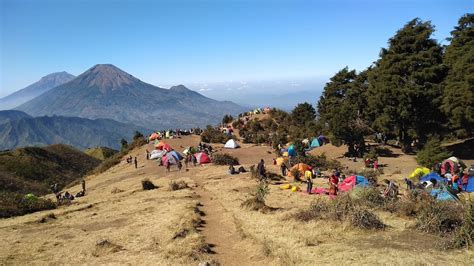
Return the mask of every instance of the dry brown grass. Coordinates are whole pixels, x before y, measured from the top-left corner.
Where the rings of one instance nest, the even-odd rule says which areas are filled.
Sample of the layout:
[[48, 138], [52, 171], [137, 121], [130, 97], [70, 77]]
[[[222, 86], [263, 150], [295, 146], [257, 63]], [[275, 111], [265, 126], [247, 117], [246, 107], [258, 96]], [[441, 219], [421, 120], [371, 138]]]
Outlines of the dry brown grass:
[[169, 184], [169, 190], [172, 191], [180, 190], [182, 189], [189, 188], [188, 184], [183, 180], [176, 181], [172, 180]]
[[123, 248], [122, 246], [117, 244], [113, 243], [106, 239], [103, 239], [96, 242], [95, 248], [92, 253], [93, 256], [98, 257], [103, 256], [121, 251]]

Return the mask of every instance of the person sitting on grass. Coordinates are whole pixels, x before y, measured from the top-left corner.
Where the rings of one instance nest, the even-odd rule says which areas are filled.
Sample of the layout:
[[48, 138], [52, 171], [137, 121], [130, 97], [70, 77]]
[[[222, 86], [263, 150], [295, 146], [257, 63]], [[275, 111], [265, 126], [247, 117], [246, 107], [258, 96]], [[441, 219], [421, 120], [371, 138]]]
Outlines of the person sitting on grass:
[[236, 171], [233, 165], [232, 164], [229, 166], [229, 170], [228, 170], [231, 175], [237, 174], [236, 173]]

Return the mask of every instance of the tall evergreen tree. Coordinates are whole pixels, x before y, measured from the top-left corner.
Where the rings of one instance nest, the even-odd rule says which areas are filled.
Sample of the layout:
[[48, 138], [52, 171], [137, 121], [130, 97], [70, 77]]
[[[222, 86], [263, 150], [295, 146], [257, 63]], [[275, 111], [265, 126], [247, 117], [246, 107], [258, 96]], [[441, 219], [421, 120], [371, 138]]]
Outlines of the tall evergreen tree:
[[318, 112], [320, 116], [320, 121], [330, 133], [331, 142], [338, 146], [344, 144], [348, 144], [348, 154], [351, 156], [356, 156], [355, 145], [359, 146], [361, 152], [364, 150], [364, 136], [368, 131], [363, 115], [366, 104], [367, 76], [367, 72], [363, 72], [357, 75], [355, 70], [349, 71], [347, 67], [334, 75], [326, 85], [322, 95], [318, 103]]
[[452, 129], [456, 130], [459, 136], [464, 136], [471, 135], [474, 128], [474, 33], [474, 14], [470, 13], [465, 15], [459, 19], [458, 24], [451, 33], [450, 43], [447, 47], [444, 57], [444, 62], [449, 68], [449, 73], [444, 82], [445, 86], [442, 104], [442, 108], [446, 115], [449, 121], [449, 125]]
[[447, 70], [442, 64], [442, 48], [431, 36], [434, 31], [434, 26], [429, 22], [423, 22], [417, 18], [408, 23], [389, 40], [389, 47], [381, 51], [379, 60], [375, 63], [375, 67], [368, 75], [369, 86], [368, 91], [368, 100], [369, 112], [373, 129], [398, 136], [403, 146], [403, 151], [410, 151], [412, 138], [417, 138], [423, 143], [428, 135], [438, 129], [443, 120], [443, 116], [440, 109], [442, 90], [441, 83]]

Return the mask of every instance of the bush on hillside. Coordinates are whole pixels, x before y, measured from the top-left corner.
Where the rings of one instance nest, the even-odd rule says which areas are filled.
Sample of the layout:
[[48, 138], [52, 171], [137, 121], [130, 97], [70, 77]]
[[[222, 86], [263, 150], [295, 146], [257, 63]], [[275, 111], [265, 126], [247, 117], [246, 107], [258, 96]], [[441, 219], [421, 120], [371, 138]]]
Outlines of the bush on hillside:
[[0, 192], [0, 218], [4, 218], [26, 214], [44, 210], [56, 209], [56, 204], [50, 200], [46, 199], [38, 198], [28, 199], [23, 195], [18, 193], [8, 192]]
[[324, 154], [313, 156], [314, 155], [300, 156], [296, 156], [296, 157], [293, 162], [296, 164], [299, 163], [304, 163], [313, 167], [319, 168], [321, 170], [337, 169], [341, 169], [342, 168], [342, 164], [338, 161], [333, 159], [328, 159], [325, 153], [322, 153]]
[[225, 114], [222, 120], [222, 124], [226, 125], [227, 124], [231, 123], [234, 119], [231, 115], [226, 114], [226, 116]]
[[464, 210], [464, 221], [461, 226], [456, 229], [452, 238], [447, 244], [449, 244], [445, 247], [454, 248], [468, 248], [474, 246], [474, 203], [469, 202], [464, 205], [465, 212]]
[[241, 207], [249, 210], [256, 211], [266, 212], [272, 210], [272, 208], [268, 207], [265, 202], [266, 198], [268, 195], [270, 191], [268, 184], [265, 180], [259, 180], [256, 187], [255, 192], [247, 199], [243, 202], [242, 201]]
[[427, 199], [421, 207], [416, 217], [417, 220], [415, 226], [418, 230], [429, 233], [436, 233], [441, 235], [452, 232], [464, 222], [463, 216], [462, 207], [459, 203], [450, 201], [438, 201], [434, 199]]
[[228, 154], [213, 154], [212, 159], [212, 163], [216, 164], [217, 165], [239, 165], [239, 162], [237, 158], [232, 156]]
[[300, 221], [307, 222], [314, 220], [329, 220], [341, 222], [346, 221], [350, 223], [354, 227], [369, 230], [378, 230], [383, 229], [387, 226], [381, 221], [377, 215], [370, 211], [368, 207], [364, 205], [364, 201], [356, 200], [352, 198], [349, 194], [341, 194], [336, 199], [328, 201], [328, 200], [322, 198], [318, 198], [312, 203], [308, 209], [299, 211], [292, 216], [295, 219]]
[[441, 146], [441, 141], [437, 138], [431, 138], [424, 146], [421, 150], [416, 153], [416, 159], [418, 164], [426, 167], [431, 168], [437, 163], [441, 162], [452, 155], [447, 149]]
[[201, 141], [207, 143], [224, 143], [231, 138], [225, 134], [218, 129], [215, 128], [211, 126], [207, 126], [203, 131], [201, 134]]
[[149, 179], [145, 179], [141, 181], [143, 190], [152, 190], [158, 188], [158, 187], [153, 184]]

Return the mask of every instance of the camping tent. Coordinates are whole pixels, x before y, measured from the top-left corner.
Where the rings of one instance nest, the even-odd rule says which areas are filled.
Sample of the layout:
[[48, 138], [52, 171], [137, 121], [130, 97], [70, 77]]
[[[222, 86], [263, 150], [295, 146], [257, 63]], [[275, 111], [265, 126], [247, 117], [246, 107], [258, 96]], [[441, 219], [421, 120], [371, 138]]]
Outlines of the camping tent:
[[[474, 192], [474, 176], [470, 176], [469, 178], [468, 176], [467, 182], [467, 186], [465, 187], [463, 187], [463, 191], [470, 192]], [[458, 179], [461, 180], [461, 178]]]
[[310, 147], [313, 148], [320, 147], [321, 145], [321, 144], [318, 138], [314, 138], [311, 142], [311, 143]]
[[202, 164], [206, 164], [211, 162], [210, 158], [209, 157], [206, 153], [202, 152], [200, 152], [193, 155], [196, 157], [197, 163]]
[[155, 149], [162, 150], [170, 151], [172, 150], [171, 146], [163, 141], [160, 141], [155, 147], [157, 148]]
[[151, 141], [155, 140], [159, 138], [159, 135], [155, 132], [154, 132], [150, 135], [149, 140]]
[[190, 147], [186, 148], [183, 152], [183, 154], [187, 155], [188, 153], [192, 154], [196, 154], [194, 153], [198, 152], [197, 148], [193, 147]]
[[438, 174], [434, 172], [432, 172], [428, 174], [421, 177], [419, 181], [422, 182], [431, 181], [429, 180], [434, 179], [439, 183], [444, 183], [445, 181], [445, 179]]
[[322, 135], [321, 134], [318, 138], [319, 141], [321, 146], [325, 143], [326, 143], [327, 139], [326, 136]]
[[173, 150], [171, 151], [170, 151], [165, 155], [170, 155], [174, 157], [175, 158], [180, 161], [181, 160], [183, 159], [182, 155], [177, 152]]
[[162, 156], [166, 154], [166, 151], [158, 150], [153, 150], [150, 154], [150, 155], [149, 159], [152, 160], [157, 159], [162, 157], [164, 157]]
[[306, 164], [302, 163], [298, 163], [292, 167], [288, 173], [289, 178], [290, 177], [294, 177], [292, 172], [296, 171], [295, 170], [299, 172], [301, 178], [304, 177], [305, 171], [313, 169], [312, 168], [312, 167]]
[[225, 144], [224, 147], [225, 148], [234, 149], [240, 147], [238, 143], [233, 139], [228, 140]]
[[178, 161], [175, 157], [170, 154], [167, 154], [162, 157], [163, 166], [164, 164], [165, 166], [168, 162], [170, 165], [177, 164], [177, 160]]
[[425, 167], [418, 167], [409, 175], [409, 179], [413, 181], [414, 182], [418, 182], [421, 177], [426, 175], [430, 173], [430, 169], [429, 169]]
[[341, 191], [347, 191], [352, 189], [356, 186], [360, 186], [364, 187], [369, 185], [369, 183], [367, 179], [363, 176], [357, 175], [358, 176], [353, 175], [346, 178], [338, 185], [338, 189]]
[[457, 196], [456, 196], [445, 189], [433, 189], [430, 191], [430, 195], [434, 197], [436, 199], [440, 201], [445, 201], [449, 200], [451, 201], [458, 200]]
[[464, 168], [466, 168], [466, 165], [462, 161], [455, 157], [450, 157], [442, 162], [441, 165], [441, 174], [443, 175], [447, 173], [454, 175], [459, 172], [459, 165]]

